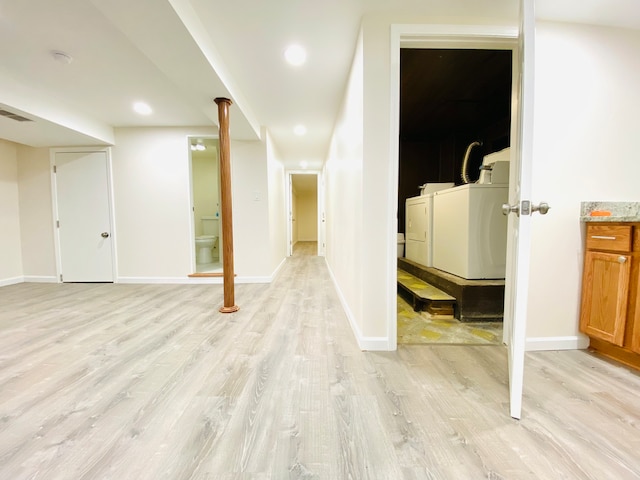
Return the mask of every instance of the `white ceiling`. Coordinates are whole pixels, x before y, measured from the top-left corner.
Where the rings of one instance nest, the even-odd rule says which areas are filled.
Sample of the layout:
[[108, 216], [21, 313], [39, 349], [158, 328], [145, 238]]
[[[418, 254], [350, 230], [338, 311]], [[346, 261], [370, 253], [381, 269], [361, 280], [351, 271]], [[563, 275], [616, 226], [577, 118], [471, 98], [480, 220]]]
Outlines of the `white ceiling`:
[[[304, 159], [311, 168], [319, 168], [327, 152], [331, 131], [341, 103], [362, 16], [375, 13], [409, 14], [413, 16], [452, 16], [500, 18], [516, 23], [517, 0], [95, 0], [0, 0], [0, 106], [35, 120], [21, 123], [0, 117], [0, 138], [34, 146], [65, 146], [113, 143], [113, 127], [134, 126], [203, 126], [217, 123], [217, 110], [212, 98], [220, 96], [232, 98], [231, 119], [232, 138], [258, 139], [263, 126], [267, 128], [286, 166], [295, 170]], [[636, 0], [536, 0], [539, 18], [640, 28], [640, 2]], [[283, 48], [294, 42], [307, 47], [308, 59], [303, 67], [291, 67], [283, 61]], [[141, 117], [130, 109], [134, 100], [148, 101], [155, 113]], [[73, 62], [67, 65], [53, 60], [52, 49], [71, 54]], [[309, 130], [303, 138], [293, 134], [293, 127], [301, 122]]]

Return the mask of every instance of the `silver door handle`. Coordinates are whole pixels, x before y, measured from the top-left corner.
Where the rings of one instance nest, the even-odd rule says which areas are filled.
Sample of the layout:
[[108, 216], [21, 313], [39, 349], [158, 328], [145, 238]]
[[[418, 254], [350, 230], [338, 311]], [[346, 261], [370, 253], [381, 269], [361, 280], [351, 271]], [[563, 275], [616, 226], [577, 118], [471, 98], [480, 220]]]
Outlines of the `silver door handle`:
[[627, 260], [628, 259], [624, 256], [620, 256], [618, 257], [618, 261], [620, 264], [624, 264]]
[[502, 205], [502, 212], [505, 216], [510, 214], [511, 213], [515, 213], [518, 217], [520, 214], [520, 208], [519, 204], [509, 205], [511, 204], [506, 203]]
[[109, 233], [107, 232], [102, 232], [101, 235], [101, 237], [106, 238], [110, 237], [109, 236]]
[[538, 212], [542, 215], [546, 215], [550, 208], [550, 207], [546, 202], [542, 202], [538, 205], [532, 205], [531, 210], [532, 208], [532, 213], [534, 212]]

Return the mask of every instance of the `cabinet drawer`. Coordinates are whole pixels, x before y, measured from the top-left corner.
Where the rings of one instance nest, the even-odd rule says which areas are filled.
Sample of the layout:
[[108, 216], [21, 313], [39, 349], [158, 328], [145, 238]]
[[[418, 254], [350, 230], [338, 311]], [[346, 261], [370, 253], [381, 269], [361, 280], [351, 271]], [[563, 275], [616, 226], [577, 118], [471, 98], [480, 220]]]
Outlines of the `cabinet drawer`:
[[625, 252], [631, 251], [632, 235], [632, 226], [628, 225], [587, 225], [587, 229], [586, 248], [592, 250], [603, 250]]

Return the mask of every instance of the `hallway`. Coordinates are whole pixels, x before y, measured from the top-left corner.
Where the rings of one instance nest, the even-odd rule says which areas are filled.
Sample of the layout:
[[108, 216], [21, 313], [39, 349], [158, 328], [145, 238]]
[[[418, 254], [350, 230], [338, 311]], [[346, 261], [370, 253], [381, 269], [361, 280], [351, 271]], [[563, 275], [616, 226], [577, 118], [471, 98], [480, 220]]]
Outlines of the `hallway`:
[[640, 432], [639, 375], [578, 350], [527, 354], [523, 421], [509, 418], [506, 353], [503, 347], [463, 346], [400, 346], [397, 352], [360, 352], [336, 294], [323, 257], [314, 256], [309, 245], [300, 245], [272, 284], [237, 284], [236, 299], [240, 312], [221, 315], [222, 287], [218, 285], [45, 284], [27, 283], [0, 288], [0, 477], [4, 479], [198, 479], [443, 479], [638, 478]]

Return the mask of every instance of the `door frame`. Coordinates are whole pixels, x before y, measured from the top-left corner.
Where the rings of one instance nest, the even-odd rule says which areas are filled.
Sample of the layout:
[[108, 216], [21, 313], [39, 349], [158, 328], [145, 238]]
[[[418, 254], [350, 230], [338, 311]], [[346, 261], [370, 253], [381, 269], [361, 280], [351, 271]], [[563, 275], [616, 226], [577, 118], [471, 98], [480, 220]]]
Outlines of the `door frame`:
[[55, 169], [56, 163], [56, 155], [59, 153], [93, 153], [104, 152], [106, 156], [107, 166], [107, 189], [109, 212], [110, 233], [113, 283], [118, 283], [118, 275], [117, 236], [115, 218], [115, 211], [113, 185], [113, 175], [111, 151], [111, 147], [60, 147], [50, 149], [50, 173], [52, 208], [52, 225], [54, 233], [54, 245], [56, 269], [56, 283], [62, 283], [62, 265], [61, 250], [59, 230], [57, 226], [58, 218], [58, 195]]
[[[397, 229], [397, 208], [390, 208], [397, 205], [399, 156], [400, 64], [400, 47], [429, 48], [502, 48], [513, 51], [511, 133], [511, 145], [520, 145], [522, 140], [530, 141], [530, 134], [523, 140], [520, 129], [523, 112], [521, 103], [524, 92], [520, 91], [521, 56], [521, 29], [513, 27], [478, 26], [470, 25], [391, 25], [391, 50], [390, 111], [391, 129], [390, 146], [389, 199], [390, 213], [387, 217], [387, 233], [395, 237]], [[523, 255], [517, 250], [530, 241], [527, 218], [524, 229], [518, 231], [520, 238], [517, 247], [510, 232], [507, 241], [507, 268], [505, 286], [504, 334], [503, 341], [507, 343], [507, 359], [509, 374], [509, 394], [510, 416], [520, 419], [521, 413], [524, 365], [524, 352], [526, 313], [526, 299], [519, 300], [515, 289], [522, 290], [520, 279], [528, 274], [527, 264], [521, 271], [515, 267], [517, 259]], [[388, 253], [388, 316], [387, 331], [389, 344], [397, 349], [397, 301], [395, 297], [397, 277], [395, 253], [392, 249], [393, 242], [390, 237]], [[510, 159], [512, 163], [511, 180], [515, 175], [514, 171], [520, 172], [523, 162], [526, 166], [531, 162], [522, 160], [522, 156], [530, 154], [525, 147], [521, 153], [512, 150]], [[516, 195], [517, 185], [510, 181], [509, 198], [513, 199]], [[532, 21], [532, 12], [527, 10], [523, 17]], [[523, 2], [528, 9], [531, 2], [521, 0], [521, 11]], [[526, 52], [525, 59], [529, 63], [534, 58], [528, 59]], [[531, 178], [522, 178], [526, 183]], [[508, 225], [513, 225], [511, 218]]]
[[[386, 290], [388, 294], [387, 331], [390, 350], [397, 350], [397, 254], [396, 250], [397, 212], [399, 169], [400, 55], [400, 48], [418, 48], [427, 49], [440, 48], [463, 49], [494, 49], [509, 50], [513, 51], [512, 68], [512, 82], [517, 82], [519, 71], [518, 38], [519, 32], [518, 27], [482, 25], [437, 25], [433, 24], [417, 25], [392, 24], [390, 31], [390, 53], [391, 59], [390, 70], [391, 74], [390, 85], [390, 134], [388, 203], [392, 208], [387, 218], [387, 231], [393, 237], [389, 242], [390, 247], [387, 255], [388, 283]], [[512, 102], [511, 141], [513, 145], [518, 136], [517, 124], [514, 120], [518, 112], [512, 108], [517, 106], [517, 102]], [[511, 161], [517, 161], [512, 150]], [[516, 84], [512, 83], [512, 96]]]
[[[190, 247], [189, 253], [190, 259], [190, 269], [192, 273], [196, 273], [197, 269], [195, 242], [195, 218], [194, 216], [195, 210], [193, 172], [193, 157], [191, 147], [193, 139], [212, 140], [216, 140], [218, 152], [216, 156], [218, 164], [218, 198], [220, 198], [220, 165], [219, 142], [219, 135], [196, 135], [190, 134], [186, 136], [186, 146], [188, 154], [189, 186], [189, 211]], [[222, 245], [222, 225], [221, 208], [220, 210], [219, 232], [218, 245], [219, 257], [221, 265], [219, 272], [209, 272], [217, 274], [223, 272]]]
[[285, 201], [286, 207], [287, 239], [286, 237], [287, 247], [287, 256], [293, 255], [292, 234], [292, 175], [316, 175], [317, 216], [317, 256], [325, 256], [325, 247], [324, 243], [325, 233], [324, 205], [323, 182], [323, 176], [322, 171], [316, 170], [286, 170], [286, 196]]

